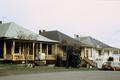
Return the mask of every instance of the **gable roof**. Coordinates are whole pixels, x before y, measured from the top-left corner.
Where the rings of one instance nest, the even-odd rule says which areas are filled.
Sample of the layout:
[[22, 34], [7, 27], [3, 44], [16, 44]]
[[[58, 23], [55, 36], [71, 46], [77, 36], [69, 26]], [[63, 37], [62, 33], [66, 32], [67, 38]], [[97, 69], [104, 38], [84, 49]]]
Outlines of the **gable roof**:
[[21, 26], [20, 26], [13, 22], [8, 23], [0, 24], [0, 35], [1, 39], [2, 37], [6, 38], [15, 39], [20, 39], [29, 40], [33, 40], [47, 42], [57, 42], [59, 41], [52, 40], [45, 37], [41, 35], [35, 33], [29, 30], [24, 28]]
[[89, 46], [85, 44], [80, 42], [73, 38], [61, 32], [56, 30], [57, 31], [49, 31], [41, 32], [40, 34], [44, 36], [53, 40], [55, 40], [59, 41], [62, 45], [65, 40], [67, 43], [67, 45], [72, 45], [72, 46], [76, 45], [79, 46]]
[[93, 38], [89, 36], [86, 37], [77, 37], [76, 39], [82, 42], [92, 46], [92, 47], [101, 48], [114, 48], [100, 41]]

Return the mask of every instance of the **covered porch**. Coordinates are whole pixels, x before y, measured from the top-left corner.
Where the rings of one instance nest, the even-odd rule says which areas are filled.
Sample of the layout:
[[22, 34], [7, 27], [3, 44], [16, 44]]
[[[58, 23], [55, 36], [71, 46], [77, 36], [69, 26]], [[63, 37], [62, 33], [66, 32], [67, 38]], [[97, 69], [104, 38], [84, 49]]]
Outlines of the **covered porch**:
[[57, 53], [57, 43], [42, 42], [27, 40], [9, 40], [1, 39], [0, 42], [0, 60], [3, 61], [8, 61], [17, 62], [28, 61], [33, 62], [36, 56], [39, 54], [39, 56], [38, 56], [40, 60], [42, 60], [41, 55], [42, 53], [45, 54], [45, 60], [54, 60], [56, 59], [55, 56]]

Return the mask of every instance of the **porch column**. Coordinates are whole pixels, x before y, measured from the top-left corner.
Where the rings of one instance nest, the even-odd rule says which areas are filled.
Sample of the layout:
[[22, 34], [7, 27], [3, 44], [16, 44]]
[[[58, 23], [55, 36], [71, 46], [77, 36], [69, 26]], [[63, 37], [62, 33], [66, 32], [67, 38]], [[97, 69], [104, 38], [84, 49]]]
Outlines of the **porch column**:
[[24, 46], [25, 48], [25, 43], [22, 43], [24, 44], [20, 47], [24, 47], [22, 49], [22, 54], [25, 61], [25, 51]]
[[86, 46], [84, 52], [84, 57], [86, 57]]
[[35, 43], [33, 41], [33, 59], [34, 61], [35, 50], [34, 51]]
[[48, 43], [46, 46], [46, 54], [48, 57]]
[[101, 54], [103, 61], [104, 61], [106, 57], [104, 53], [104, 49], [103, 48], [101, 52], [103, 53], [101, 53], [102, 55]]
[[102, 49], [102, 54], [104, 57], [104, 49]]
[[6, 59], [6, 42], [4, 40], [4, 59]]
[[93, 48], [91, 48], [91, 53], [90, 57], [92, 57], [93, 53]]
[[30, 52], [29, 51], [30, 47], [29, 46], [29, 42], [28, 45], [28, 57]]
[[41, 60], [42, 48], [42, 43], [40, 43], [40, 58]]
[[19, 53], [22, 54], [21, 51], [21, 42], [18, 44], [20, 44], [19, 49]]
[[[55, 55], [59, 54], [57, 52], [57, 44], [55, 44]], [[61, 54], [60, 53], [60, 55], [61, 55]]]
[[36, 53], [34, 53], [38, 55], [39, 51], [38, 53], [38, 43], [36, 43]]
[[40, 43], [40, 53], [42, 53], [42, 43]]
[[11, 53], [13, 57], [12, 59], [14, 60], [14, 53], [15, 45], [15, 41], [13, 41], [12, 50], [11, 48]]
[[112, 56], [113, 53], [112, 50], [109, 50], [109, 56]]

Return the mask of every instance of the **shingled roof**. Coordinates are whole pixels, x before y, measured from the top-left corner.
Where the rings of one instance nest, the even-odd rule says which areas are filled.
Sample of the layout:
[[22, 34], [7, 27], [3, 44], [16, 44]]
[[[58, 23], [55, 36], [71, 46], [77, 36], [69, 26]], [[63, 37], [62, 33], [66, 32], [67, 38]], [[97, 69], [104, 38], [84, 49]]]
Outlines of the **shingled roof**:
[[63, 44], [65, 40], [67, 42], [67, 46], [68, 45], [74, 46], [75, 45], [84, 47], [82, 46], [89, 46], [84, 43], [82, 43], [75, 39], [59, 31], [55, 30], [56, 31], [49, 31], [41, 32], [40, 34], [44, 36], [53, 40], [57, 40], [58, 41], [62, 44]]
[[82, 42], [83, 43], [85, 43], [92, 46], [92, 47], [101, 48], [114, 48], [100, 41], [93, 38], [89, 36], [85, 36], [87, 37], [81, 37], [75, 38], [78, 40]]
[[59, 41], [52, 40], [45, 37], [41, 35], [35, 33], [27, 29], [26, 29], [21, 26], [20, 26], [13, 22], [9, 22], [11, 23], [6, 23], [0, 24], [0, 38], [16, 39], [32, 40], [40, 41], [47, 42], [57, 42]]

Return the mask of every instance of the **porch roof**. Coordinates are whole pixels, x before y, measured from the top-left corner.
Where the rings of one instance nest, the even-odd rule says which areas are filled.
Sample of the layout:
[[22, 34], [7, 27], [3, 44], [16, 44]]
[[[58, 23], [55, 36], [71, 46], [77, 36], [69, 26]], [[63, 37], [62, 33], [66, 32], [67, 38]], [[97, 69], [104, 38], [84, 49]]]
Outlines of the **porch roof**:
[[1, 39], [3, 37], [10, 39], [17, 39], [28, 40], [32, 40], [46, 42], [57, 42], [59, 41], [49, 39], [41, 35], [35, 33], [27, 29], [22, 27], [23, 26], [17, 25], [17, 24], [13, 22], [8, 22], [10, 23], [6, 23], [0, 24], [0, 35]]

